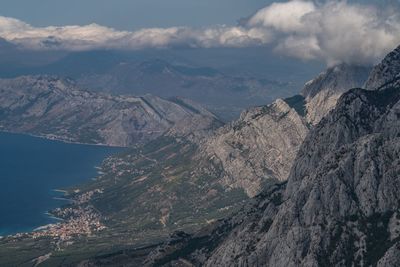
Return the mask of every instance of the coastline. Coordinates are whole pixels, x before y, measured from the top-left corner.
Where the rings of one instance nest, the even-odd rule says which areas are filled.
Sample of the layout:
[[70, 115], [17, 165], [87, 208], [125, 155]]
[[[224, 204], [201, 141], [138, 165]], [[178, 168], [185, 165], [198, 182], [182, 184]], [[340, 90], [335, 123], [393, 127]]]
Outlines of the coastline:
[[60, 138], [56, 136], [54, 136], [50, 137], [46, 135], [34, 134], [23, 132], [14, 131], [8, 130], [5, 129], [0, 127], [0, 133], [2, 133], [15, 134], [28, 136], [42, 139], [51, 141], [64, 143], [66, 144], [79, 145], [92, 146], [110, 148], [115, 148], [126, 149], [130, 147], [121, 146], [109, 145], [101, 143], [86, 143], [68, 140]]
[[[9, 236], [15, 236], [19, 234], [24, 234], [42, 230], [47, 228], [49, 225], [53, 225], [66, 220], [53, 215], [52, 211], [57, 208], [61, 208], [69, 203], [74, 203], [74, 200], [68, 198], [68, 195], [73, 192], [67, 189], [53, 188], [55, 189], [50, 188], [49, 191], [54, 192], [53, 194], [47, 193], [50, 199], [54, 200], [55, 205], [49, 209], [48, 207], [44, 207], [45, 213], [43, 210], [36, 213], [44, 219], [38, 224], [27, 224], [20, 228], [18, 227], [13, 227], [5, 224], [0, 234], [3, 238]], [[61, 140], [57, 138], [50, 138], [49, 136], [29, 134], [29, 133], [8, 131], [4, 129], [0, 128], [0, 133], [11, 135], [31, 137], [61, 144], [67, 144], [91, 147], [98, 147], [107, 149], [111, 149], [112, 153], [109, 153], [109, 156], [102, 157], [103, 160], [110, 156], [120, 153], [121, 149], [126, 149], [126, 147], [122, 147], [110, 146], [102, 144], [90, 144], [75, 142], [71, 142], [67, 140]], [[88, 165], [88, 168], [92, 169], [93, 175], [97, 177], [101, 169], [100, 165], [102, 161], [97, 161], [93, 164]], [[90, 176], [85, 175], [86, 179], [78, 183], [72, 182], [70, 186], [75, 186], [90, 180]], [[58, 202], [55, 201], [63, 201], [66, 203]]]

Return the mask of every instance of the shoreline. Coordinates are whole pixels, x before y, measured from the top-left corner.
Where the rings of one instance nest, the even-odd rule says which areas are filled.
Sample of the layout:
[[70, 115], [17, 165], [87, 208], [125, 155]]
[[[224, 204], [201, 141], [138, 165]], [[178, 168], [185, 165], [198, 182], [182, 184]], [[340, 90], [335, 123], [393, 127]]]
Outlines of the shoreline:
[[[0, 127], [0, 134], [17, 135], [17, 136], [28, 137], [65, 144], [77, 145], [82, 146], [93, 147], [97, 147], [107, 149], [113, 149], [117, 150], [108, 156], [102, 159], [104, 160], [110, 156], [115, 155], [122, 152], [124, 148], [125, 150], [128, 147], [111, 146], [103, 144], [92, 144], [76, 142], [65, 140], [60, 139], [56, 137], [43, 135], [38, 135], [22, 132], [10, 131]], [[36, 225], [21, 228], [17, 229], [4, 229], [4, 232], [1, 232], [0, 237], [4, 238], [10, 236], [16, 236], [20, 234], [25, 234], [32, 233], [36, 231], [40, 231], [47, 228], [51, 225], [66, 221], [65, 219], [54, 216], [51, 212], [53, 210], [49, 210], [43, 213], [45, 216], [43, 223]], [[72, 191], [58, 188], [48, 190], [55, 193], [48, 196], [54, 201], [63, 201], [66, 203], [56, 203], [56, 208], [61, 208], [69, 204], [73, 204], [75, 202], [73, 199], [69, 199], [68, 196]], [[94, 171], [96, 178], [100, 173], [102, 168], [98, 165], [90, 166]], [[92, 178], [86, 177], [85, 181], [89, 181]], [[82, 182], [73, 185], [78, 185], [82, 183]]]
[[95, 144], [91, 143], [86, 143], [75, 141], [71, 141], [60, 138], [57, 138], [57, 136], [51, 137], [45, 135], [26, 133], [27, 132], [22, 132], [7, 130], [0, 127], [0, 133], [15, 134], [28, 136], [42, 139], [50, 141], [59, 142], [67, 144], [78, 145], [91, 146], [109, 148], [113, 148], [128, 149], [131, 147], [120, 146], [110, 145], [99, 143]]

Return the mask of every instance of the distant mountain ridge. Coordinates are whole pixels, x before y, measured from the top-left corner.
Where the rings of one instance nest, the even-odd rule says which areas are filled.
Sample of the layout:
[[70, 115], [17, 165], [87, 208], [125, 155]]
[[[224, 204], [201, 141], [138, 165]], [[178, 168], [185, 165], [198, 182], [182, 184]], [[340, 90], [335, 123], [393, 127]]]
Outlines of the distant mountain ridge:
[[49, 76], [26, 76], [21, 78], [0, 80], [0, 129], [8, 131], [27, 133], [65, 141], [93, 144], [101, 144], [113, 146], [131, 146], [143, 143], [163, 135], [199, 137], [212, 131], [223, 124], [212, 114], [193, 102], [178, 97], [174, 102], [148, 95], [142, 97], [124, 96], [115, 96], [85, 91], [79, 88], [73, 81]]
[[135, 62], [120, 62], [104, 72], [84, 73], [76, 76], [79, 86], [86, 87], [100, 91], [113, 93], [141, 95], [141, 94], [148, 93], [162, 97], [167, 98], [178, 96], [193, 100], [201, 104], [227, 121], [237, 117], [240, 111], [248, 107], [267, 103], [278, 97], [291, 94], [294, 86], [288, 83], [273, 81], [266, 79], [258, 79], [246, 77], [240, 77], [230, 76], [212, 68], [206, 67], [199, 67], [181, 64], [175, 64], [159, 59], [154, 59], [137, 63]]

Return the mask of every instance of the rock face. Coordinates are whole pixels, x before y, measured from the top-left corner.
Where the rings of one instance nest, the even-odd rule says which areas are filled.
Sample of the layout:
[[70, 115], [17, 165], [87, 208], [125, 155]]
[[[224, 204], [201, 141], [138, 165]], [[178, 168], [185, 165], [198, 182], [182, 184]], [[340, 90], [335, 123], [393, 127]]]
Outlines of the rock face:
[[328, 69], [313, 80], [307, 83], [303, 89], [302, 94], [305, 98], [307, 103], [306, 105], [307, 111], [306, 118], [308, 123], [315, 125], [331, 110], [336, 106], [337, 101], [341, 95], [350, 89], [355, 88], [361, 88], [367, 79], [371, 69], [370, 67], [353, 66], [346, 64], [341, 64]]
[[369, 90], [373, 90], [393, 81], [399, 78], [400, 68], [400, 47], [396, 48], [396, 49], [386, 56], [384, 60], [373, 69], [366, 83], [365, 84], [365, 88]]
[[192, 102], [177, 98], [172, 101], [168, 101], [154, 96], [147, 95], [143, 97], [115, 96], [93, 93], [79, 89], [72, 81], [45, 76], [26, 76], [21, 78], [0, 80], [0, 129], [9, 131], [27, 133], [67, 141], [94, 144], [102, 144], [114, 146], [129, 146], [145, 142], [166, 134], [170, 135], [189, 136], [206, 134], [222, 125], [215, 116]]
[[308, 132], [315, 125], [330, 111], [335, 107], [338, 98], [349, 89], [362, 86], [368, 77], [371, 68], [353, 66], [341, 64], [322, 73], [315, 79], [307, 83], [302, 91], [302, 96], [298, 95], [284, 100], [279, 99], [270, 105], [246, 110], [237, 121], [227, 125], [206, 141], [201, 148], [203, 158], [209, 158], [212, 164], [220, 167], [223, 171], [222, 183], [226, 186], [236, 188], [243, 188], [251, 198], [262, 190], [264, 182], [268, 179], [276, 179], [284, 182], [288, 177], [291, 166], [300, 146]]
[[[262, 220], [252, 221], [242, 224], [213, 254], [207, 262], [207, 266], [231, 266], [235, 261], [252, 266], [258, 265], [269, 266], [339, 266], [355, 264], [367, 266], [392, 260], [394, 249], [398, 254], [397, 243], [400, 239], [397, 227], [400, 222], [398, 214], [400, 199], [397, 193], [400, 183], [398, 175], [400, 171], [400, 141], [398, 135], [400, 131], [399, 117], [400, 113], [400, 90], [396, 88], [377, 92], [354, 90], [341, 99], [338, 108], [319, 125], [308, 137], [301, 149], [291, 173], [287, 187], [283, 197], [284, 201], [275, 216], [268, 231], [262, 234], [248, 228], [250, 222], [262, 226]], [[252, 251], [246, 252], [246, 247], [252, 247]]]
[[250, 197], [252, 197], [259, 193], [267, 179], [271, 179], [286, 180], [292, 163], [299, 147], [308, 132], [305, 121], [300, 115], [283, 100], [279, 99], [272, 104], [267, 106], [251, 109], [245, 112], [241, 115], [240, 119], [221, 129], [214, 135], [207, 140], [200, 148], [202, 152], [201, 156], [210, 159], [211, 164], [219, 166], [224, 170], [221, 182], [224, 186], [236, 188], [243, 188]]
[[220, 222], [212, 229], [177, 241], [174, 246], [163, 247], [150, 255], [147, 261], [150, 265], [164, 264], [170, 266], [180, 266], [185, 263], [208, 266], [397, 266], [400, 262], [400, 197], [398, 193], [400, 185], [400, 87], [395, 83], [391, 83], [383, 88], [373, 91], [354, 89], [344, 94], [339, 100], [336, 108], [323, 119], [309, 134], [302, 145], [291, 171], [287, 184], [281, 184], [269, 191], [264, 192], [250, 202], [241, 212], [229, 219]]

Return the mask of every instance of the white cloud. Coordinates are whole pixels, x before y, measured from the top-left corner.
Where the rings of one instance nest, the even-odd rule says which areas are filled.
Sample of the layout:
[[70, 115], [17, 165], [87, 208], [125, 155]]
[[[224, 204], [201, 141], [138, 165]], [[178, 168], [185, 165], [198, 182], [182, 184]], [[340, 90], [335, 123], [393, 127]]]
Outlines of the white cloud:
[[[397, 12], [386, 10], [380, 10], [371, 6], [349, 4], [344, 1], [339, 2], [330, 2], [318, 7], [315, 11], [305, 15], [302, 20], [307, 30], [300, 34], [294, 32], [290, 35], [296, 42], [305, 37], [310, 37], [317, 40], [317, 46], [309, 46], [315, 58], [323, 58], [330, 64], [334, 64], [339, 62], [343, 62], [363, 64], [374, 63], [379, 60], [386, 54], [400, 44], [400, 18]], [[295, 50], [291, 52], [301, 58], [302, 51], [298, 51], [297, 55]]]
[[35, 49], [54, 49], [83, 50], [100, 48], [121, 49], [160, 48], [175, 46], [204, 47], [240, 47], [250, 45], [261, 45], [270, 42], [271, 38], [266, 29], [251, 28], [239, 26], [231, 27], [220, 25], [213, 27], [202, 29], [195, 29], [187, 27], [155, 28], [144, 29], [132, 32], [126, 31], [120, 31], [95, 24], [83, 26], [44, 27], [40, 28], [32, 26], [16, 19], [5, 17], [0, 17], [0, 37], [26, 48]]
[[374, 63], [381, 59], [384, 55], [400, 44], [400, 13], [397, 9], [390, 7], [384, 10], [368, 5], [352, 4], [345, 1], [329, 1], [321, 3], [312, 1], [300, 0], [294, 0], [283, 3], [274, 3], [260, 10], [241, 25], [231, 27], [222, 25], [200, 29], [196, 29], [188, 27], [152, 28], [132, 32], [126, 31], [118, 31], [114, 29], [94, 24], [84, 26], [42, 27], [34, 27], [26, 23], [12, 18], [0, 17], [0, 37], [24, 47], [32, 49], [52, 49], [85, 50], [102, 48], [109, 49], [131, 49], [177, 47], [181, 46], [210, 48], [215, 47], [241, 47], [272, 44], [277, 52], [293, 57], [304, 59], [316, 59], [325, 60], [329, 65], [341, 62], [364, 64]]
[[254, 16], [250, 18], [248, 24], [251, 26], [257, 26], [261, 25], [265, 27], [271, 27], [279, 31], [285, 32], [300, 31], [305, 30], [305, 26], [302, 20], [303, 20], [304, 15], [308, 14], [316, 9], [314, 2], [299, 0], [294, 0], [289, 2], [283, 3], [274, 3], [264, 8], [257, 12]]

